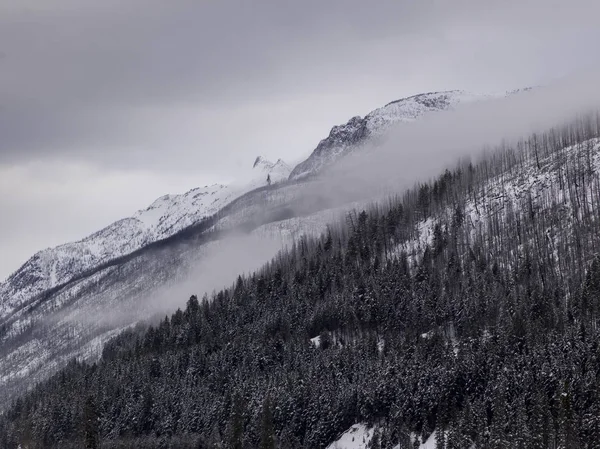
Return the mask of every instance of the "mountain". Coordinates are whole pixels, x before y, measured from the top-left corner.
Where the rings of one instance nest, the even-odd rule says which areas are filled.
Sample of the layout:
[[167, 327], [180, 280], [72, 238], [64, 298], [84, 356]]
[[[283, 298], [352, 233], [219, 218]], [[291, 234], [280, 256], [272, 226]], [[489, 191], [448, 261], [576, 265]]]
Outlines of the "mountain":
[[[280, 248], [302, 236], [321, 233], [335, 214], [293, 206], [300, 185], [273, 185], [258, 188], [235, 199], [216, 214], [163, 239], [147, 245], [131, 253], [96, 266], [54, 287], [28, 298], [0, 319], [0, 409], [26, 388], [46, 378], [73, 358], [86, 360], [98, 357], [104, 344], [116, 335], [140, 322], [162, 315], [183, 304], [179, 300], [179, 292], [211, 291], [233, 281], [238, 273], [259, 268], [261, 264], [273, 257]], [[251, 241], [239, 240], [238, 236], [245, 236]]]
[[291, 168], [281, 159], [279, 159], [274, 163], [273, 163], [262, 157], [258, 156], [255, 160], [253, 167], [264, 174], [268, 174], [271, 178], [272, 182], [280, 182], [288, 178], [291, 172]]
[[334, 126], [328, 137], [322, 140], [307, 160], [297, 165], [293, 170], [280, 158], [274, 163], [261, 156], [257, 157], [248, 176], [243, 176], [243, 183], [227, 185], [219, 184], [193, 189], [181, 195], [166, 195], [158, 199], [146, 209], [136, 212], [133, 216], [120, 220], [81, 240], [38, 252], [4, 282], [0, 284], [0, 318], [9, 315], [27, 300], [111, 260], [131, 253], [149, 244], [168, 237], [215, 214], [231, 201], [256, 188], [265, 184], [268, 175], [273, 183], [279, 183], [287, 179], [296, 180], [314, 174], [368, 142], [375, 143], [395, 123], [413, 121], [431, 112], [450, 110], [459, 104], [492, 98], [492, 95], [480, 95], [458, 90], [442, 92], [425, 93], [394, 101], [367, 114], [364, 118], [354, 117], [344, 125]]
[[[149, 207], [82, 240], [38, 253], [0, 285], [0, 406], [36, 382], [44, 379], [73, 358], [86, 359], [97, 357], [104, 343], [117, 334], [139, 322], [169, 311], [174, 307], [172, 291], [207, 291], [227, 285], [239, 273], [258, 268], [279, 250], [304, 235], [317, 235], [326, 229], [327, 224], [356, 204], [340, 204], [332, 202], [314, 179], [299, 178], [289, 182], [290, 169], [283, 161], [271, 162], [262, 157], [257, 157], [249, 174], [238, 184], [206, 186], [180, 195], [168, 195], [158, 199]], [[463, 92], [455, 91], [441, 94], [425, 94], [392, 103], [368, 115], [369, 138], [380, 138], [392, 122], [419, 118], [426, 110], [442, 110], [462, 101], [469, 101], [474, 97]], [[263, 241], [247, 248], [242, 245], [232, 248], [226, 244], [231, 233]], [[221, 259], [230, 254], [227, 263]]]
[[40, 251], [32, 257], [3, 283], [0, 283], [0, 318], [7, 316], [29, 299], [66, 282], [73, 278], [111, 260], [127, 255], [149, 244], [166, 238], [215, 214], [234, 199], [258, 187], [266, 185], [267, 175], [276, 184], [289, 177], [290, 169], [280, 158], [275, 164], [261, 157], [257, 157], [251, 171], [242, 184], [217, 184], [193, 189], [183, 194], [162, 196], [144, 210], [137, 211], [133, 216], [122, 219], [79, 241]]
[[[129, 328], [106, 344], [97, 363], [70, 362], [66, 368], [22, 397], [0, 420], [0, 446], [82, 447], [89, 442], [105, 448], [277, 447], [282, 449], [375, 447], [386, 449], [425, 448], [593, 448], [600, 439], [600, 326], [600, 200], [600, 115], [594, 114], [492, 149], [475, 162], [464, 161], [380, 204], [352, 212], [317, 235], [300, 239], [264, 265], [201, 300], [183, 291], [185, 306], [149, 327]], [[148, 248], [134, 266], [121, 265], [111, 279], [115, 303], [128, 295], [115, 283], [143, 290], [160, 276], [170, 277], [183, 252], [195, 252], [204, 232]], [[258, 189], [237, 200], [223, 215], [246, 215], [249, 203], [262, 211], [251, 220], [254, 229], [300, 218], [282, 219], [293, 199], [297, 183]], [[211, 230], [221, 219], [205, 223]], [[164, 265], [152, 270], [149, 263]]]
[[308, 159], [297, 165], [290, 174], [290, 180], [296, 180], [308, 176], [316, 174], [342, 157], [350, 153], [368, 142], [371, 145], [376, 144], [378, 139], [383, 137], [390, 127], [397, 123], [414, 121], [429, 113], [450, 110], [461, 104], [493, 98], [493, 95], [479, 95], [460, 90], [425, 93], [401, 99], [390, 103], [367, 114], [364, 118], [357, 116], [352, 118], [345, 124], [332, 127], [329, 136], [321, 141]]
[[395, 123], [415, 120], [429, 112], [451, 109], [461, 103], [481, 100], [492, 96], [478, 95], [456, 90], [452, 91], [421, 94], [395, 101], [373, 111], [363, 118], [354, 117], [345, 125], [332, 127], [329, 137], [321, 141], [309, 158], [292, 169], [280, 159], [273, 163], [260, 156], [256, 158], [251, 171], [242, 184], [223, 185], [219, 184], [193, 189], [181, 195], [166, 195], [158, 199], [146, 209], [136, 212], [133, 216], [120, 220], [81, 240], [38, 252], [4, 282], [0, 283], [0, 318], [8, 316], [31, 298], [66, 282], [100, 265], [133, 252], [149, 244], [168, 237], [215, 214], [231, 201], [256, 188], [265, 184], [268, 174], [272, 183], [279, 183], [287, 179], [296, 180], [318, 171], [367, 142], [382, 136]]

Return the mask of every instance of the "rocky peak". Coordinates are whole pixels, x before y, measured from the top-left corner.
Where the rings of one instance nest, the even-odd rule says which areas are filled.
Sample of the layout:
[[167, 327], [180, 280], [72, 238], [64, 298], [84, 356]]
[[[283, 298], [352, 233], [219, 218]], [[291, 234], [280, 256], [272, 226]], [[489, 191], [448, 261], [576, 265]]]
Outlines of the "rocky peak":
[[455, 90], [451, 91], [423, 93], [391, 102], [384, 106], [369, 113], [363, 118], [356, 116], [350, 119], [346, 124], [335, 126], [331, 129], [329, 136], [321, 141], [308, 159], [296, 166], [291, 172], [290, 179], [297, 179], [315, 174], [366, 143], [370, 138], [384, 134], [393, 124], [400, 122], [407, 122], [416, 120], [428, 113], [451, 109], [457, 104], [485, 99], [491, 96], [471, 94], [464, 91]]
[[253, 165], [253, 171], [259, 173], [253, 173], [253, 177], [260, 176], [261, 178], [269, 176], [272, 183], [280, 182], [288, 178], [291, 171], [291, 168], [281, 159], [279, 159], [274, 163], [261, 156], [257, 156]]

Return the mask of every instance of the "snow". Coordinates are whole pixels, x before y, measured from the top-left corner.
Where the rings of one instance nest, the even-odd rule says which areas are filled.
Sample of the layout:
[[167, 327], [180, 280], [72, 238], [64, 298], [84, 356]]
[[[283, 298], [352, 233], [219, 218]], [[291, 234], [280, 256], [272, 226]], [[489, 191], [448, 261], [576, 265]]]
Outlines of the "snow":
[[240, 190], [221, 184], [193, 189], [182, 195], [167, 195], [160, 198], [146, 209], [136, 213], [133, 218], [139, 220], [144, 230], [150, 234], [150, 239], [155, 240], [195, 223], [205, 217], [211, 216], [241, 193]]
[[504, 96], [506, 93], [495, 95], [482, 95], [459, 90], [454, 91], [434, 92], [417, 95], [392, 102], [367, 114], [364, 118], [357, 116], [350, 119], [346, 124], [334, 126], [326, 139], [322, 140], [310, 156], [294, 168], [290, 175], [290, 179], [300, 179], [309, 175], [318, 173], [323, 169], [367, 142], [376, 144], [395, 124], [415, 121], [431, 113], [454, 109], [461, 104], [487, 100]]
[[436, 433], [434, 432], [425, 442], [420, 445], [419, 449], [436, 449]]
[[384, 351], [385, 347], [385, 341], [383, 337], [379, 336], [378, 335], [377, 346], [378, 352], [381, 353]]
[[[496, 220], [501, 222], [514, 211], [527, 210], [531, 206], [534, 211], [551, 208], [567, 225], [561, 229], [547, 230], [546, 235], [554, 257], [558, 260], [557, 243], [561, 234], [573, 232], [573, 220], [580, 220], [583, 208], [573, 204], [573, 199], [567, 187], [561, 188], [561, 178], [566, 177], [566, 171], [578, 166], [578, 160], [589, 152], [590, 156], [590, 171], [587, 176], [600, 174], [600, 139], [592, 139], [581, 144], [566, 148], [559, 154], [540, 159], [539, 163], [530, 159], [524, 166], [502, 174], [489, 180], [470, 195], [464, 205], [465, 223], [470, 229], [470, 238], [474, 239], [478, 235], [486, 235], [488, 227]], [[455, 211], [450, 207], [434, 217], [429, 217], [417, 225], [418, 233], [414, 239], [400, 243], [395, 251], [390, 252], [392, 257], [401, 252], [406, 252], [414, 265], [425, 246], [432, 244], [435, 225], [442, 219], [449, 223]], [[594, 180], [586, 185], [585, 198], [591, 199], [598, 188]], [[496, 245], [502, 242], [491, 242]], [[595, 206], [588, 204], [590, 208]]]
[[365, 118], [367, 121], [367, 127], [372, 133], [377, 134], [383, 133], [392, 125], [396, 123], [413, 121], [423, 116], [428, 113], [452, 109], [461, 104], [470, 103], [494, 98], [494, 95], [482, 95], [460, 90], [440, 92], [435, 92], [417, 95], [396, 101], [390, 103], [369, 113]]
[[267, 174], [271, 179], [272, 184], [281, 182], [289, 177], [290, 169], [281, 159], [274, 163], [259, 157], [249, 173], [238, 182], [227, 185], [217, 184], [194, 189], [182, 194], [165, 195], [157, 199], [148, 208], [136, 212], [130, 217], [124, 218], [81, 240], [40, 251], [32, 257], [3, 283], [0, 282], [0, 318], [7, 316], [38, 294], [68, 281], [80, 274], [109, 261], [131, 253], [151, 243], [168, 237], [183, 229], [215, 214], [230, 202], [248, 192], [266, 184]]
[[[418, 447], [420, 449], [436, 449], [436, 432], [433, 432], [424, 443], [422, 441]], [[418, 438], [419, 437], [412, 433], [411, 437], [411, 441], [414, 441], [418, 439]], [[399, 449], [399, 445], [392, 448], [395, 449]]]
[[[369, 427], [364, 423], [359, 423], [353, 425], [346, 431], [335, 441], [330, 444], [326, 449], [367, 449], [377, 427]], [[410, 436], [411, 443], [419, 440], [420, 443], [417, 449], [436, 449], [436, 432], [433, 432], [425, 442], [420, 442], [419, 437], [413, 433]], [[399, 449], [399, 445], [392, 449]]]
[[436, 432], [433, 432], [425, 442], [420, 444], [419, 449], [436, 449]]
[[329, 445], [326, 449], [366, 449], [373, 435], [373, 428], [369, 428], [366, 424], [362, 423], [360, 424], [356, 424], [352, 426], [335, 441]]
[[317, 348], [321, 347], [320, 346], [321, 341], [321, 337], [319, 336], [317, 336], [310, 339], [311, 343]]

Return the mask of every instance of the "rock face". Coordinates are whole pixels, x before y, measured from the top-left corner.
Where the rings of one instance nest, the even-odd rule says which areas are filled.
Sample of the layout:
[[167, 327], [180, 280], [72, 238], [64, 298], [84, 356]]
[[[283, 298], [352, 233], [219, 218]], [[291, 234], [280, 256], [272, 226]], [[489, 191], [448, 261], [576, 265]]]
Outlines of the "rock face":
[[328, 137], [321, 141], [308, 159], [297, 165], [291, 172], [290, 179], [296, 180], [316, 174], [342, 157], [354, 151], [362, 145], [381, 136], [393, 125], [397, 123], [414, 121], [428, 113], [452, 109], [460, 103], [479, 101], [492, 97], [488, 95], [478, 95], [458, 90], [438, 92], [420, 94], [392, 102], [381, 108], [372, 111], [363, 118], [356, 116], [350, 119], [346, 124], [333, 127]]

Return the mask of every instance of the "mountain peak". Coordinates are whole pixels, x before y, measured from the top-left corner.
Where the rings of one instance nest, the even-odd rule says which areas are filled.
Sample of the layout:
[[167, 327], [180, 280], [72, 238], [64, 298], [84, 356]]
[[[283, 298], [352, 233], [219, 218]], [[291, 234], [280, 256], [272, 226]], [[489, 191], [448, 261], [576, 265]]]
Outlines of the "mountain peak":
[[418, 103], [426, 105], [429, 104], [431, 108], [435, 106], [431, 102], [431, 101], [439, 98], [446, 99], [450, 96], [455, 95], [464, 95], [469, 93], [461, 90], [451, 90], [447, 91], [437, 91], [422, 93], [403, 98], [390, 102], [383, 107], [410, 101], [414, 101]]
[[257, 156], [253, 165], [253, 168], [256, 168], [259, 164], [263, 165], [265, 163], [269, 163], [270, 165], [270, 162], [265, 159], [265, 158], [261, 156]]
[[460, 103], [472, 102], [492, 98], [492, 95], [479, 95], [460, 90], [444, 91], [423, 93], [393, 101], [380, 108], [373, 110], [364, 117], [358, 116], [352, 117], [346, 124], [334, 126], [331, 130], [329, 136], [321, 141], [308, 159], [296, 166], [291, 172], [290, 179], [297, 179], [316, 174], [342, 157], [348, 154], [371, 138], [383, 135], [394, 123], [415, 121], [427, 113], [452, 109]]
[[261, 178], [269, 176], [272, 182], [279, 182], [286, 179], [291, 172], [291, 168], [281, 159], [279, 159], [274, 163], [267, 159], [262, 156], [257, 156], [254, 162], [253, 166], [254, 172], [254, 176], [256, 176], [256, 168], [260, 173]]

